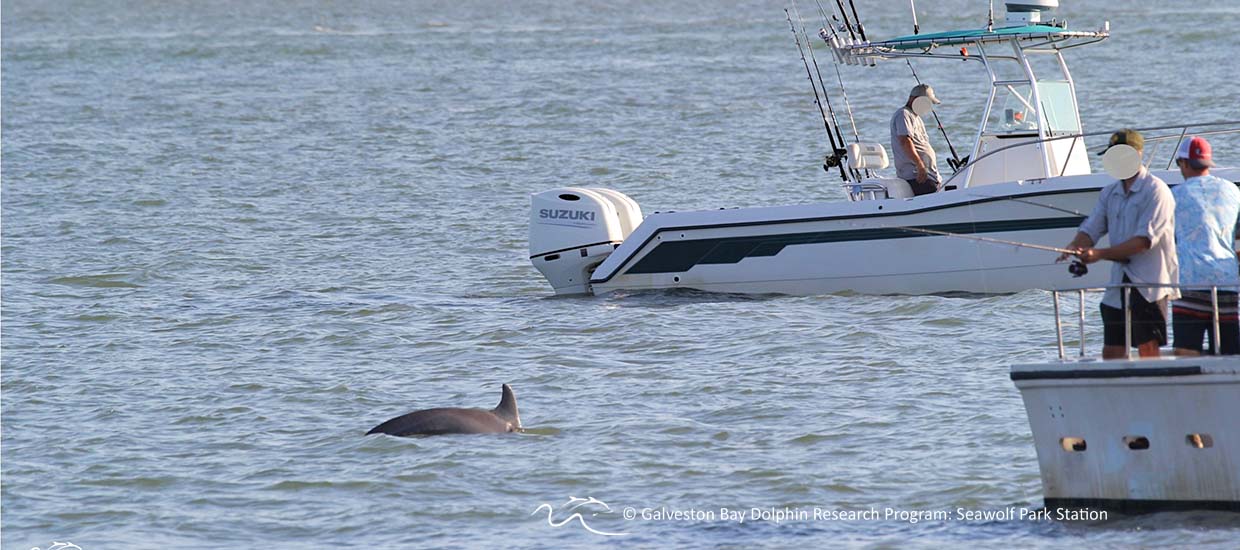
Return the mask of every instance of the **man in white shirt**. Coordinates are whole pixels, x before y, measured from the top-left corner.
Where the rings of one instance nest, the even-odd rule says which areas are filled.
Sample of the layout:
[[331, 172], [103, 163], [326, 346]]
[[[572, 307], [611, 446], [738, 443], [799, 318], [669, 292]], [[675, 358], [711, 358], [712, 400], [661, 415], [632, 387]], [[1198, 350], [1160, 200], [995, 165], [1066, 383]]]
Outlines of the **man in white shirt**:
[[[1141, 166], [1133, 176], [1112, 183], [1103, 188], [1093, 212], [1081, 225], [1075, 237], [1065, 248], [1075, 251], [1075, 256], [1087, 264], [1103, 260], [1113, 261], [1110, 285], [1129, 283], [1167, 285], [1178, 284], [1179, 271], [1175, 245], [1175, 203], [1167, 184]], [[1131, 342], [1142, 357], [1158, 357], [1160, 346], [1167, 344], [1166, 304], [1168, 300], [1179, 298], [1179, 291], [1166, 286], [1132, 288], [1128, 294], [1132, 321]], [[1126, 359], [1129, 350], [1125, 346], [1124, 292], [1114, 287], [1107, 290], [1101, 305], [1104, 328], [1103, 359]], [[1143, 138], [1137, 131], [1125, 129], [1112, 134], [1108, 148], [1127, 144], [1139, 153], [1143, 150]], [[1111, 247], [1094, 248], [1104, 235], [1109, 235]], [[1058, 259], [1067, 259], [1068, 253]]]

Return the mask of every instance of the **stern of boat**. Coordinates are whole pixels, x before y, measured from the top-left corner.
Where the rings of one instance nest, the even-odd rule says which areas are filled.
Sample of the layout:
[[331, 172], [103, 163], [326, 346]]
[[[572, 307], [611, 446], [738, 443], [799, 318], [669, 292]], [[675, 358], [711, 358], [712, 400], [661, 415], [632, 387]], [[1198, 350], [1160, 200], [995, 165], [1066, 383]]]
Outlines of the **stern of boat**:
[[610, 189], [566, 187], [531, 195], [529, 259], [554, 288], [556, 295], [591, 294], [590, 277], [596, 267], [605, 260], [642, 221], [642, 213], [637, 203], [622, 193]]

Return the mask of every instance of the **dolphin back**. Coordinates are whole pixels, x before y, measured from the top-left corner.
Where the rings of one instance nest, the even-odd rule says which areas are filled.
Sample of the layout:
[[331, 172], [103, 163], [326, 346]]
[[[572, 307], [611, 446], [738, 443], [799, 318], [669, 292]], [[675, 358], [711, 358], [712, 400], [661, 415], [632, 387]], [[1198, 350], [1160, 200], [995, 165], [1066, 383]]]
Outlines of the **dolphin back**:
[[366, 435], [381, 433], [396, 436], [494, 433], [502, 433], [515, 431], [516, 427], [510, 422], [488, 411], [477, 409], [439, 408], [412, 412], [382, 423], [369, 431]]

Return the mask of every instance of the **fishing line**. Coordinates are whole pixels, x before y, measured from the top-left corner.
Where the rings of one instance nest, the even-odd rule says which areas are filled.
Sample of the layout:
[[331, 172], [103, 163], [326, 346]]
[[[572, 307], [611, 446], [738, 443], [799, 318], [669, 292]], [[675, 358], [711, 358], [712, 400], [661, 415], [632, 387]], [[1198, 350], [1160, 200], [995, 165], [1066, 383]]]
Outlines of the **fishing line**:
[[[1071, 249], [1026, 243], [973, 235], [969, 235], [922, 228], [903, 226], [892, 226], [889, 228], [919, 233], [972, 240], [982, 242], [1053, 252], [1075, 256], [1080, 252]], [[1088, 267], [1082, 262], [1076, 259], [1069, 267], [1069, 272], [1076, 277], [1080, 277], [1088, 273]]]
[[973, 193], [971, 196], [982, 198], [997, 199], [1007, 200], [1044, 208], [1061, 212], [1074, 215], [1082, 218], [1087, 217], [1087, 215], [1075, 210], [1064, 208], [1016, 197], [994, 196], [985, 195]]

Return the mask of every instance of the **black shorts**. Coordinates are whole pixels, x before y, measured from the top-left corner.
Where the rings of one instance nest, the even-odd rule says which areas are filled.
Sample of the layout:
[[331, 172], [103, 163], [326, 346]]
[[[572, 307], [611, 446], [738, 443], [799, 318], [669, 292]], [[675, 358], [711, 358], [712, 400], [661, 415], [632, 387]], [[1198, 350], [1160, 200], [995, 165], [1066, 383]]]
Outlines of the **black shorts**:
[[[1132, 327], [1131, 343], [1133, 347], [1155, 340], [1159, 346], [1167, 345], [1167, 325], [1163, 309], [1156, 303], [1149, 303], [1138, 289], [1132, 288], [1130, 295], [1130, 304]], [[1125, 346], [1125, 318], [1123, 309], [1101, 304], [1101, 310], [1104, 326], [1104, 346]]]
[[[1182, 299], [1173, 303], [1172, 324], [1175, 348], [1196, 351], [1206, 354], [1213, 354], [1215, 338], [1213, 327], [1213, 309], [1208, 292], [1184, 290]], [[1218, 340], [1220, 355], [1233, 355], [1240, 354], [1240, 323], [1236, 316], [1237, 292], [1219, 291], [1220, 322], [1219, 329], [1223, 336]], [[1210, 345], [1202, 349], [1208, 333]]]
[[934, 193], [938, 191], [939, 182], [929, 178], [924, 182], [918, 182], [915, 180], [907, 180], [915, 196]]

